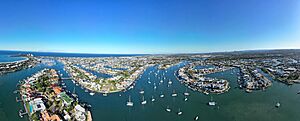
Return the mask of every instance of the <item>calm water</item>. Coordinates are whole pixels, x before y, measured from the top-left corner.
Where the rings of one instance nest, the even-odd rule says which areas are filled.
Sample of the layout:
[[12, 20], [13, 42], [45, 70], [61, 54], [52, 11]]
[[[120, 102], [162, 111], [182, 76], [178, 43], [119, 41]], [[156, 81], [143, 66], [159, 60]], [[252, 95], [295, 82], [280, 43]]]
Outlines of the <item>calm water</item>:
[[[145, 72], [137, 82], [134, 89], [124, 92], [111, 94], [105, 97], [99, 94], [91, 96], [79, 87], [74, 85], [70, 80], [64, 80], [68, 90], [73, 91], [74, 87], [76, 92], [82, 101], [87, 102], [92, 105], [92, 113], [94, 121], [178, 121], [193, 121], [195, 116], [198, 115], [200, 120], [213, 121], [275, 121], [299, 121], [300, 119], [299, 111], [300, 105], [300, 95], [295, 94], [300, 90], [300, 85], [287, 86], [281, 83], [274, 81], [272, 86], [265, 91], [256, 91], [252, 93], [246, 93], [238, 88], [234, 88], [237, 86], [237, 76], [230, 73], [238, 71], [234, 69], [219, 73], [212, 74], [207, 76], [214, 77], [223, 78], [230, 81], [231, 88], [228, 93], [219, 95], [206, 95], [188, 90], [191, 95], [188, 99], [185, 103], [183, 93], [187, 90], [185, 86], [180, 84], [175, 78], [174, 73], [179, 67], [175, 66], [167, 70], [167, 72], [161, 70], [158, 76], [163, 78], [163, 73], [165, 73], [166, 80], [162, 84], [158, 85], [160, 80], [153, 73], [149, 74], [150, 71], [157, 71], [157, 67], [151, 67], [145, 71]], [[40, 65], [34, 68], [20, 71], [1, 76], [0, 77], [0, 121], [18, 121], [27, 120], [27, 117], [21, 118], [18, 117], [18, 110], [23, 109], [22, 104], [15, 101], [17, 94], [13, 94], [13, 92], [16, 88], [16, 83], [26, 77], [48, 66], [40, 64]], [[147, 105], [141, 105], [142, 96], [138, 93], [141, 89], [145, 90], [145, 98], [147, 101]], [[58, 69], [66, 78], [67, 74], [62, 70], [63, 65], [59, 63], [56, 65], [48, 67]], [[218, 106], [214, 107], [207, 106], [207, 103], [211, 97], [216, 101]], [[126, 103], [128, 99], [128, 95], [131, 95], [132, 100], [134, 103], [134, 107], [127, 107]], [[178, 97], [170, 97], [174, 89], [178, 93]], [[278, 108], [275, 108], [275, 102], [280, 101], [282, 107]], [[176, 114], [179, 108], [184, 112], [180, 117]], [[169, 78], [174, 82], [169, 88], [167, 85]], [[171, 112], [166, 112], [165, 109], [168, 105], [172, 110]], [[155, 102], [151, 102], [151, 95], [157, 100]], [[153, 89], [153, 83], [155, 82], [157, 86], [156, 90]], [[164, 98], [158, 97], [161, 93], [165, 94]], [[148, 83], [148, 77], [150, 77], [151, 84]]]

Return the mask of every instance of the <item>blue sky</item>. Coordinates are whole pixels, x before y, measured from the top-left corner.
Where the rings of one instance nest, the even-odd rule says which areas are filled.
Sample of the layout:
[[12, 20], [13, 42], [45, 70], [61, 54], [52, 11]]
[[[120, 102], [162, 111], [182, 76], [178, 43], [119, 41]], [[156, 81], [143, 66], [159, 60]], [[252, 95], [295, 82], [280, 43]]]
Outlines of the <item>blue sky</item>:
[[116, 53], [120, 54], [127, 53], [185, 53], [227, 51], [240, 50], [267, 49], [300, 48], [300, 0], [0, 0], [0, 50], [19, 50], [42, 51], [67, 52], [92, 53]]

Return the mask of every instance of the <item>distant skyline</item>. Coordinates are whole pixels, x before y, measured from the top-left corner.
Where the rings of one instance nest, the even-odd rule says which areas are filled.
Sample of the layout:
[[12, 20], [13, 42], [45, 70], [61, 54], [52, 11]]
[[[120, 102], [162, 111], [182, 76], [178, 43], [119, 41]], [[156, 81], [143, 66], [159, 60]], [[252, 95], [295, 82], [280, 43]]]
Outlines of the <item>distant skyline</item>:
[[1, 0], [0, 5], [0, 50], [12, 50], [54, 52], [83, 53], [116, 54], [153, 54], [184, 53], [197, 53], [231, 51], [263, 49], [300, 49], [300, 0], [88, 0]]

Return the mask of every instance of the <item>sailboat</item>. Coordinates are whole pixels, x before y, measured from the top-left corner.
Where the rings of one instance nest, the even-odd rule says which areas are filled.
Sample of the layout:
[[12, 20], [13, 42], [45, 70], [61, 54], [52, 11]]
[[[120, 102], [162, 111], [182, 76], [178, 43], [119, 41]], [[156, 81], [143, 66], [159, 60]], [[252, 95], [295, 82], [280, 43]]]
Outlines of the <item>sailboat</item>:
[[186, 91], [184, 93], [185, 96], [189, 96], [190, 95], [187, 90], [186, 88]]
[[144, 105], [148, 102], [144, 99], [144, 97], [143, 95], [141, 104]]
[[154, 102], [155, 101], [155, 97], [154, 99], [153, 95], [151, 101]]
[[171, 96], [174, 97], [178, 96], [177, 95], [177, 94], [174, 89], [173, 92]]
[[275, 107], [279, 108], [280, 107], [280, 103], [278, 101], [275, 106]]
[[178, 115], [182, 115], [182, 112], [179, 107], [179, 110], [177, 114]]
[[211, 99], [208, 103], [209, 106], [215, 106], [216, 104], [215, 100], [214, 102], [211, 96]]
[[168, 105], [166, 109], [167, 112], [171, 112], [171, 110]]
[[140, 94], [144, 94], [144, 90], [142, 89], [140, 92]]
[[133, 105], [133, 101], [132, 103], [131, 98], [130, 95], [128, 101], [126, 105], [130, 107], [134, 106]]
[[163, 98], [164, 96], [165, 95], [161, 93], [160, 97]]
[[189, 99], [186, 97], [185, 96], [184, 101], [187, 101]]

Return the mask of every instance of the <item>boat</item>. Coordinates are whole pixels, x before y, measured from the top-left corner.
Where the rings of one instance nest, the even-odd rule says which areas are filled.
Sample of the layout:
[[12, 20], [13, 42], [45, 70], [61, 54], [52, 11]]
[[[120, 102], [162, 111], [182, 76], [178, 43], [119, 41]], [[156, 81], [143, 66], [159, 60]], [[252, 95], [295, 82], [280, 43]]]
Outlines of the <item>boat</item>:
[[167, 112], [171, 112], [171, 110], [168, 105], [166, 109]]
[[244, 90], [248, 93], [251, 93], [253, 91], [249, 89]]
[[88, 90], [85, 90], [85, 92], [88, 92]]
[[163, 83], [163, 80], [161, 80], [160, 83]]
[[174, 89], [173, 92], [171, 96], [174, 97], [178, 96], [177, 95], [177, 94]]
[[144, 95], [142, 98], [143, 102], [142, 100], [141, 104], [144, 105], [148, 102], [144, 99]]
[[103, 96], [107, 96], [107, 93], [103, 93]]
[[214, 102], [211, 96], [211, 99], [208, 103], [209, 106], [215, 106], [216, 104], [215, 100]]
[[170, 84], [171, 86], [172, 82], [170, 79], [168, 83], [169, 84]]
[[184, 101], [187, 101], [189, 99], [186, 97], [185, 96]]
[[155, 97], [154, 99], [153, 95], [151, 101], [154, 102], [155, 101]]
[[187, 90], [186, 88], [186, 91], [184, 93], [185, 96], [189, 96], [190, 95]]
[[275, 106], [275, 107], [279, 108], [281, 104], [278, 102], [277, 102]]
[[88, 93], [92, 96], [96, 93], [93, 92]]
[[130, 95], [128, 101], [126, 105], [130, 107], [134, 106], [133, 105], [133, 101], [132, 103], [131, 98]]
[[207, 95], [210, 94], [206, 91], [202, 92]]
[[144, 90], [142, 90], [141, 89], [140, 94], [144, 94]]
[[154, 90], [155, 89], [158, 87], [154, 86]]
[[197, 115], [194, 120], [198, 120], [199, 118]]
[[162, 98], [165, 96], [162, 94], [159, 96]]
[[182, 115], [182, 112], [179, 107], [179, 110], [177, 114], [178, 115]]

